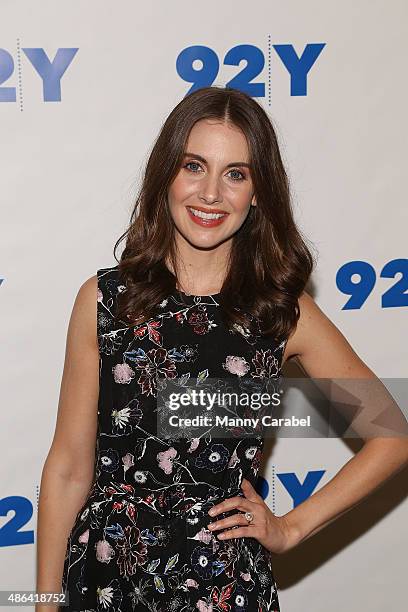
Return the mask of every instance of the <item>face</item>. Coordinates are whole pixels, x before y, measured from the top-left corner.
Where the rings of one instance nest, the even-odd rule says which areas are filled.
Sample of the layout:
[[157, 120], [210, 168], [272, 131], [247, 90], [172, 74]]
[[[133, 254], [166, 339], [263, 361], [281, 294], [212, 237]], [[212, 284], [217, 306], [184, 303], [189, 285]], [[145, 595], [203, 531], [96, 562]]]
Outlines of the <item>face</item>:
[[244, 135], [236, 126], [215, 120], [204, 119], [196, 123], [190, 132], [182, 165], [177, 175], [168, 190], [169, 209], [176, 228], [176, 240], [183, 240], [196, 248], [213, 248], [230, 240], [244, 222], [252, 205], [256, 205], [250, 171], [248, 146]]

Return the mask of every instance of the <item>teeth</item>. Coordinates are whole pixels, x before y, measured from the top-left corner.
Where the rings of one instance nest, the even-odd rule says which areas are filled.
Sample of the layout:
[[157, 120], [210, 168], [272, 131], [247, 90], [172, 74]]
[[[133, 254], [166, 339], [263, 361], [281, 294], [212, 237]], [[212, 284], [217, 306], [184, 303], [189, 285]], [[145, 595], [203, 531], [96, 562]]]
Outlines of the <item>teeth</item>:
[[207, 213], [193, 209], [189, 207], [189, 209], [194, 215], [207, 220], [213, 219], [217, 219], [223, 217], [227, 213]]

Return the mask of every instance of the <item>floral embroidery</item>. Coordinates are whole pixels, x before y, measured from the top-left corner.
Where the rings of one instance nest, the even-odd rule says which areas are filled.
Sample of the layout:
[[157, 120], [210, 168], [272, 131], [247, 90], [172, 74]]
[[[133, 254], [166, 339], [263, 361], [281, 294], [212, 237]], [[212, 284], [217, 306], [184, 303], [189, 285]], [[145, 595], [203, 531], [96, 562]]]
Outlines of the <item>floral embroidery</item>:
[[158, 453], [157, 458], [160, 467], [166, 474], [170, 474], [173, 469], [173, 459], [177, 456], [177, 452], [175, 448], [171, 448], [166, 451]]
[[227, 448], [221, 444], [214, 443], [203, 450], [197, 458], [195, 463], [196, 467], [210, 470], [215, 473], [223, 471], [229, 460], [229, 452]]
[[235, 374], [239, 376], [243, 376], [250, 370], [250, 365], [243, 358], [234, 356], [227, 356], [225, 364], [222, 364], [225, 369], [232, 374]]

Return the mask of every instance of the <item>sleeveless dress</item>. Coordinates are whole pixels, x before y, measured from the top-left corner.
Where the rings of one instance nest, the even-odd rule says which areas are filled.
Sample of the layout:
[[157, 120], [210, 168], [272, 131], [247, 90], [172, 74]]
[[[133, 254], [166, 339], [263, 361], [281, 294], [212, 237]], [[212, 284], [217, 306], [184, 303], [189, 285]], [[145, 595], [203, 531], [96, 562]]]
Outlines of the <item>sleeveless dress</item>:
[[266, 377], [279, 380], [286, 339], [278, 343], [239, 325], [227, 329], [220, 318], [218, 295], [196, 296], [176, 290], [159, 304], [159, 314], [140, 325], [129, 327], [113, 318], [116, 296], [126, 289], [119, 276], [118, 266], [98, 269], [97, 326], [99, 350], [99, 398], [94, 480], [86, 499], [78, 512], [67, 540], [62, 582], [63, 590], [69, 594], [69, 604], [59, 609], [74, 612], [121, 612], [134, 611], [165, 612], [271, 612], [280, 610], [277, 588], [273, 574], [271, 553], [253, 537], [219, 540], [207, 527], [208, 523], [240, 512], [236, 509], [210, 518], [208, 510], [229, 496], [244, 496], [240, 484], [245, 476], [255, 488], [265, 438], [261, 436], [221, 439], [208, 435], [190, 439], [175, 439], [155, 436], [157, 395], [157, 378], [205, 381], [206, 377], [232, 377], [248, 387]]

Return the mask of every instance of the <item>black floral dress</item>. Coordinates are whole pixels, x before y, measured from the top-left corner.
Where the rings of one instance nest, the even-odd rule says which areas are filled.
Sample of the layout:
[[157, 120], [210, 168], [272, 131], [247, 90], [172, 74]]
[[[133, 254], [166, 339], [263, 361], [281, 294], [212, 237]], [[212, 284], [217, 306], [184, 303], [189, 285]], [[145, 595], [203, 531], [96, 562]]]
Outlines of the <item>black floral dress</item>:
[[243, 476], [256, 485], [264, 441], [262, 436], [235, 438], [212, 438], [211, 433], [197, 438], [174, 440], [156, 435], [157, 378], [203, 381], [208, 377], [233, 377], [246, 385], [266, 377], [280, 379], [285, 341], [274, 342], [237, 325], [228, 330], [220, 319], [218, 295], [192, 296], [177, 290], [160, 303], [158, 316], [131, 328], [113, 319], [116, 295], [127, 288], [120, 281], [118, 266], [98, 270], [98, 293], [97, 302], [100, 384], [94, 482], [84, 503], [78, 512], [67, 542], [62, 586], [69, 596], [69, 605], [59, 609], [80, 612], [112, 611], [187, 612], [271, 612], [280, 610], [270, 552], [254, 538], [218, 539], [206, 526], [211, 522], [239, 512], [235, 510], [211, 518], [207, 511], [225, 498], [243, 494], [241, 484]]

